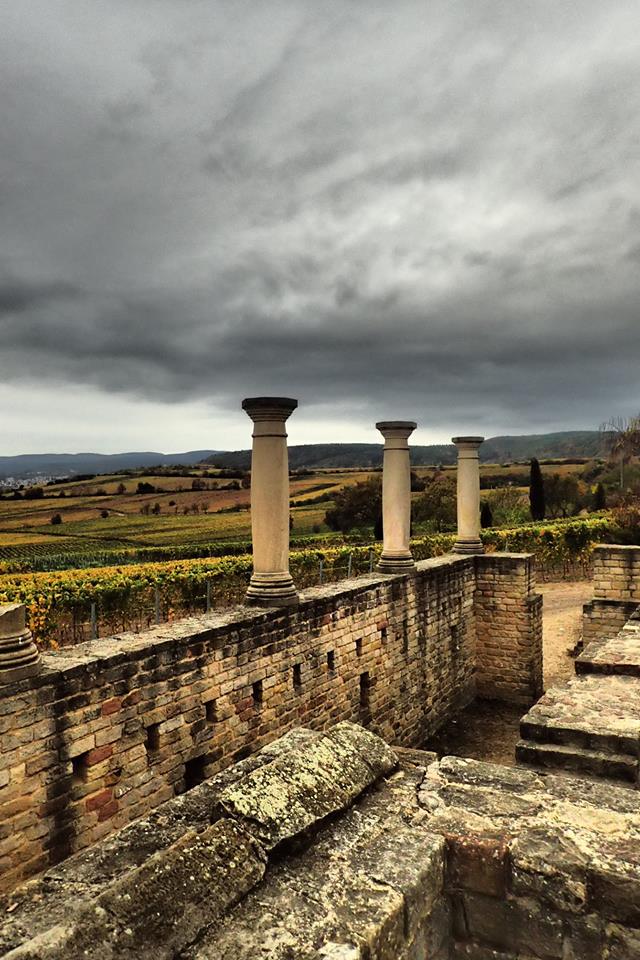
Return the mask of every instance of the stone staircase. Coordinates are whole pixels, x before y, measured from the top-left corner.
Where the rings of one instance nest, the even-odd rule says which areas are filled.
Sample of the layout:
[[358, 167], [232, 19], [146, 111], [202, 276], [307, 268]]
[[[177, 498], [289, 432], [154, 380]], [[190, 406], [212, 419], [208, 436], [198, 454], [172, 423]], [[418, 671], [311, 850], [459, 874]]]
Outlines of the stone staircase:
[[516, 757], [519, 763], [531, 765], [539, 769], [559, 770], [632, 784], [638, 787], [640, 780], [640, 618], [634, 615], [616, 636], [609, 639], [595, 641], [588, 645], [576, 660], [576, 677], [564, 686], [550, 689], [521, 720], [520, 728], [521, 738], [516, 747]]

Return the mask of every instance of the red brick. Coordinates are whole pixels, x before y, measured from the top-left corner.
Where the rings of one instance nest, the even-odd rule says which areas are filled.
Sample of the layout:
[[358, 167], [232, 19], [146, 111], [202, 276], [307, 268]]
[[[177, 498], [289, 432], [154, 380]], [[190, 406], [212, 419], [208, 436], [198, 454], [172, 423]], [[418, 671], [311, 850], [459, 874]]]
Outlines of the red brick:
[[113, 755], [113, 744], [107, 744], [100, 747], [95, 748], [88, 752], [84, 761], [84, 765], [88, 767], [96, 765]]
[[117, 800], [114, 799], [101, 807], [98, 814], [98, 821], [102, 822], [117, 813], [119, 809], [119, 805]]
[[86, 801], [86, 807], [87, 811], [98, 810], [113, 800], [113, 794], [111, 789], [103, 789], [103, 790], [90, 796]]
[[115, 697], [103, 702], [101, 712], [103, 716], [107, 716], [119, 712], [122, 706], [122, 701], [120, 697]]
[[446, 883], [448, 890], [468, 890], [494, 897], [505, 897], [510, 869], [507, 844], [504, 838], [483, 838], [464, 835], [447, 835], [446, 840], [447, 846]]

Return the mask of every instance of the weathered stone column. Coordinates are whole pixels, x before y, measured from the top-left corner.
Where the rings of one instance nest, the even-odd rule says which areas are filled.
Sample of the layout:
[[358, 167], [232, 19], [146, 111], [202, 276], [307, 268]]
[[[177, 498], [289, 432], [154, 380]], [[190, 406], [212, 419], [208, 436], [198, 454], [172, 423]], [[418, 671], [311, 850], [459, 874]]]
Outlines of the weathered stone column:
[[411, 509], [409, 437], [416, 427], [416, 422], [391, 421], [377, 423], [376, 427], [382, 434], [385, 439], [383, 459], [383, 549], [378, 566], [379, 571], [387, 573], [399, 573], [412, 569], [415, 565], [410, 549], [410, 529]]
[[33, 640], [31, 632], [26, 625], [26, 608], [21, 603], [0, 605], [0, 683], [24, 678], [36, 672], [38, 668], [39, 652]]
[[289, 572], [289, 488], [287, 438], [285, 422], [297, 405], [297, 400], [288, 398], [261, 397], [242, 400], [242, 407], [254, 422], [251, 476], [251, 512], [254, 568], [245, 602], [260, 606], [273, 606], [292, 605], [298, 602], [297, 592]]
[[456, 437], [451, 440], [456, 445], [458, 453], [457, 474], [457, 538], [452, 552], [466, 554], [484, 554], [484, 548], [480, 539], [480, 497], [479, 446], [484, 441], [484, 437]]

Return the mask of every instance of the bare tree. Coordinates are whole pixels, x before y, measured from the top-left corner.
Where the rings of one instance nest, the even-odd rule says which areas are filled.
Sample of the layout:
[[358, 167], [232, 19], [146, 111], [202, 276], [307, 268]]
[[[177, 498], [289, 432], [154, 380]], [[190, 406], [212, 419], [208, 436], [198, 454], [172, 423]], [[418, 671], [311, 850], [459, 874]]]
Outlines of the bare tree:
[[607, 449], [612, 460], [619, 460], [620, 468], [620, 488], [624, 490], [624, 467], [634, 455], [640, 454], [640, 414], [635, 416], [626, 418], [620, 417], [613, 417], [601, 425], [600, 430]]

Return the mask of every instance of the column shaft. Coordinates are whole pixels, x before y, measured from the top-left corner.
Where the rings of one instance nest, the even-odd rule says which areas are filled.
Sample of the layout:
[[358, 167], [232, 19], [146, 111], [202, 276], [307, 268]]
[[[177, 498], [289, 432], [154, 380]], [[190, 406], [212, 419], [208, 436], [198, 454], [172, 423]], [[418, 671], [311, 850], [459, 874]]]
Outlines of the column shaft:
[[289, 480], [285, 422], [297, 405], [297, 401], [289, 398], [251, 398], [243, 401], [243, 408], [254, 422], [251, 477], [251, 513], [254, 569], [246, 596], [247, 603], [263, 606], [291, 605], [297, 603], [297, 593], [289, 572]]
[[472, 554], [484, 553], [484, 548], [480, 539], [480, 481], [478, 448], [485, 438], [477, 437], [456, 437], [452, 442], [456, 445], [458, 452], [457, 475], [457, 538], [453, 549], [455, 553]]
[[383, 550], [378, 566], [379, 571], [388, 573], [403, 572], [412, 569], [415, 565], [410, 549], [411, 498], [410, 481], [410, 454], [407, 439], [416, 427], [415, 422], [392, 421], [376, 423], [376, 427], [383, 435], [385, 439], [383, 458]]

